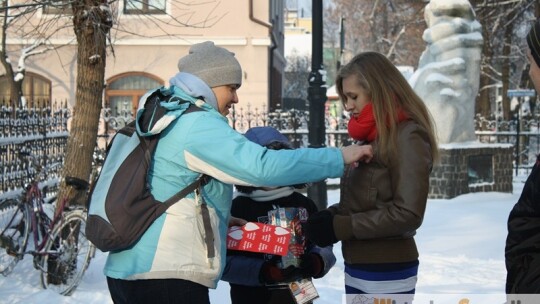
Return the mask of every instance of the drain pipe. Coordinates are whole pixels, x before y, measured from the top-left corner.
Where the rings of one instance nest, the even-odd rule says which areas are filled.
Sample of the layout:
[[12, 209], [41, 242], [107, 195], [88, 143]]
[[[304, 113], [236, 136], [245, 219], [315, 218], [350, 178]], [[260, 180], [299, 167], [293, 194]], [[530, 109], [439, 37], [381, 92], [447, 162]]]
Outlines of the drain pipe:
[[[269, 53], [270, 55], [270, 59], [269, 64], [270, 68], [268, 72], [268, 77], [270, 85], [270, 89], [272, 86], [272, 81], [271, 72], [273, 67], [274, 59], [274, 54], [273, 56], [274, 51], [277, 47], [277, 40], [274, 33], [272, 24], [262, 20], [258, 19], [254, 16], [253, 7], [253, 1], [255, 0], [249, 0], [249, 16], [250, 20], [254, 22], [267, 28], [269, 31], [270, 36], [271, 40], [271, 44]], [[271, 90], [269, 90], [268, 95], [268, 99], [270, 103], [271, 101], [270, 99], [271, 95]], [[270, 111], [270, 108], [267, 109]]]
[[249, 16], [250, 20], [254, 22], [264, 26], [271, 30], [273, 26], [272, 24], [262, 20], [258, 19], [254, 17], [253, 8], [253, 1], [255, 0], [249, 0]]

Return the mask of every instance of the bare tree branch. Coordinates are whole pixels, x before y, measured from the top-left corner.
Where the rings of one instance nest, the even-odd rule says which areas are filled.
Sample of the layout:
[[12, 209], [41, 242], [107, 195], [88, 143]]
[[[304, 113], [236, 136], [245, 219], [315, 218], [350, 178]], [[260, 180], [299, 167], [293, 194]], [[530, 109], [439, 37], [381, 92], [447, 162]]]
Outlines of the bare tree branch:
[[394, 39], [393, 43], [392, 44], [386, 55], [387, 57], [391, 57], [391, 56], [393, 53], [398, 42], [403, 34], [405, 34], [406, 25], [405, 27], [404, 25], [398, 34]]

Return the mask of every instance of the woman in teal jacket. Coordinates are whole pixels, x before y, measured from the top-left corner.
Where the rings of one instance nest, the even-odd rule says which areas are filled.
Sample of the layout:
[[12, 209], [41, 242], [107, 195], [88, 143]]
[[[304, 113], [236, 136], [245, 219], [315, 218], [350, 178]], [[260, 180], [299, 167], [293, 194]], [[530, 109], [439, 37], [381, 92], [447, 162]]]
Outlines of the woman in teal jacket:
[[[233, 189], [232, 184], [250, 186], [274, 186], [312, 182], [342, 176], [344, 165], [361, 160], [369, 161], [372, 155], [371, 146], [349, 146], [341, 149], [331, 148], [284, 150], [276, 151], [267, 149], [249, 141], [241, 134], [231, 128], [226, 117], [232, 105], [238, 103], [236, 91], [241, 86], [242, 74], [240, 66], [232, 53], [209, 42], [192, 45], [189, 54], [181, 58], [178, 65], [180, 72], [170, 80], [171, 87], [167, 91], [182, 100], [186, 100], [203, 111], [185, 111], [189, 105], [179, 104], [173, 111], [175, 120], [163, 131], [153, 159], [149, 177], [152, 193], [157, 200], [164, 201], [205, 173], [211, 177], [199, 195], [192, 193], [172, 206], [153, 223], [137, 243], [129, 249], [109, 254], [104, 271], [107, 277], [110, 293], [115, 303], [209, 303], [208, 288], [215, 288], [223, 270], [226, 251], [226, 233], [229, 220]], [[203, 198], [208, 207], [209, 217], [204, 221], [201, 214]]]

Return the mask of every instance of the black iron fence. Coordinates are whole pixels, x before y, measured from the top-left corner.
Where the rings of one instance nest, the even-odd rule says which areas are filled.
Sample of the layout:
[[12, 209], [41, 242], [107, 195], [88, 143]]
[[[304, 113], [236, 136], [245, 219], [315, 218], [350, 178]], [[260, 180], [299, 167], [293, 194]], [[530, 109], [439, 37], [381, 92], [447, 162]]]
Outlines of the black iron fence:
[[40, 108], [15, 109], [8, 107], [0, 107], [0, 198], [17, 195], [25, 185], [31, 181], [35, 174], [35, 169], [30, 163], [28, 159], [20, 157], [19, 152], [26, 151], [35, 158], [36, 162], [43, 168], [41, 185], [49, 187], [53, 192], [60, 178], [68, 135], [68, 123], [70, 112], [65, 103], [57, 102], [50, 107]]
[[480, 142], [493, 144], [504, 143], [511, 143], [514, 147], [514, 162], [513, 166], [516, 172], [520, 169], [524, 169], [527, 171], [532, 168], [536, 160], [536, 156], [540, 153], [540, 114], [519, 116], [512, 120], [504, 121], [499, 118], [485, 118], [477, 115], [475, 119], [475, 131], [477, 138]]
[[[279, 130], [288, 137], [291, 142], [295, 147], [309, 147], [308, 136], [309, 112], [300, 110], [292, 109], [285, 111], [267, 112], [256, 109], [250, 110], [249, 104], [246, 109], [241, 107], [232, 111], [228, 118], [231, 126], [242, 133], [255, 126], [271, 126]], [[345, 116], [335, 116], [327, 112], [325, 116], [326, 136], [326, 145], [336, 147], [344, 146], [350, 144], [351, 140], [347, 132], [347, 126], [348, 118]]]
[[[23, 160], [17, 157], [19, 151], [29, 149], [46, 171], [43, 185], [56, 184], [61, 173], [61, 166], [56, 166], [63, 163], [68, 135], [70, 111], [65, 102], [59, 102], [48, 108], [13, 109], [4, 107], [0, 108], [0, 199], [16, 195], [33, 176], [32, 168]], [[501, 143], [510, 143], [516, 147], [514, 166], [516, 170], [520, 168], [529, 169], [533, 165], [537, 155], [540, 151], [540, 116], [529, 116], [509, 121], [479, 117], [475, 118], [477, 139], [481, 142], [494, 144]], [[308, 111], [294, 110], [268, 112], [247, 106], [234, 109], [228, 117], [232, 127], [242, 133], [254, 126], [273, 126], [289, 137], [295, 147], [309, 147], [308, 138], [309, 115]], [[326, 133], [326, 145], [338, 147], [351, 144], [347, 131], [348, 116], [344, 115], [331, 115], [334, 111], [330, 111], [325, 115]], [[103, 109], [99, 137], [99, 147], [103, 148], [115, 131], [133, 119], [131, 113], [121, 113], [117, 116], [111, 116], [109, 109]]]

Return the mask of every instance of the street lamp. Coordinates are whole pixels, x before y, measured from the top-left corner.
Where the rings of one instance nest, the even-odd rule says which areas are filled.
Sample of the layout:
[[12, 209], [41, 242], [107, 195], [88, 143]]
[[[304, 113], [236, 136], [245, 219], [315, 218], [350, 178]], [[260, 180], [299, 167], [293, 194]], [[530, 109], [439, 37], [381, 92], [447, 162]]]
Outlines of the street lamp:
[[[325, 104], [327, 99], [326, 92], [326, 74], [323, 64], [323, 22], [322, 13], [323, 7], [322, 0], [312, 0], [312, 57], [311, 71], [309, 75], [308, 99], [309, 103], [309, 112], [308, 137], [309, 147], [314, 148], [325, 147], [325, 122], [324, 118]], [[311, 183], [307, 190], [308, 197], [312, 199], [320, 210], [327, 207], [327, 190], [325, 181]]]
[[339, 29], [340, 37], [340, 48], [339, 57], [337, 61], [336, 70], [337, 71], [339, 71], [340, 68], [342, 63], [343, 63], [343, 57], [345, 41], [345, 33], [344, 22], [345, 18], [341, 17], [340, 20], [340, 25]]

